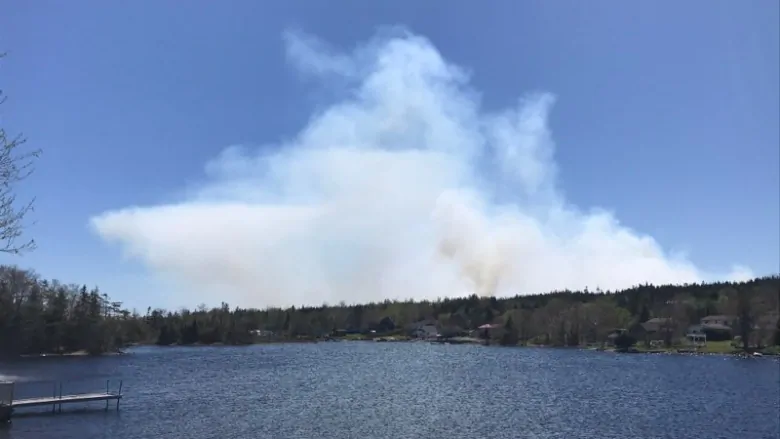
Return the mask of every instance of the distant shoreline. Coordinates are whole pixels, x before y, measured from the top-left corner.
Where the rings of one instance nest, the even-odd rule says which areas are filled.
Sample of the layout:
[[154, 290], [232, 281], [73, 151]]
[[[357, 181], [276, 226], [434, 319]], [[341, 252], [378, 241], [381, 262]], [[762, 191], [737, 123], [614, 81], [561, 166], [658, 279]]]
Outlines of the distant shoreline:
[[745, 352], [740, 349], [735, 349], [728, 351], [696, 351], [689, 348], [678, 347], [649, 349], [642, 347], [623, 352], [612, 347], [574, 346], [530, 345], [514, 345], [506, 346], [495, 343], [486, 344], [484, 340], [471, 337], [455, 337], [447, 339], [435, 340], [391, 336], [385, 337], [332, 337], [320, 339], [289, 339], [283, 338], [258, 340], [252, 343], [241, 345], [232, 345], [220, 343], [210, 344], [202, 344], [198, 343], [184, 345], [180, 344], [158, 345], [153, 343], [139, 344], [144, 346], [171, 347], [205, 347], [266, 345], [279, 344], [320, 343], [353, 342], [421, 343], [440, 344], [461, 344], [482, 345], [510, 348], [570, 349], [585, 350], [609, 353], [626, 354], [680, 355], [685, 356], [701, 356], [705, 355], [747, 357], [753, 358], [768, 357], [780, 357], [780, 350], [775, 351], [768, 349], [756, 350], [760, 355], [755, 357], [752, 352]]
[[61, 353], [22, 354], [15, 358], [79, 357], [97, 357], [127, 355], [131, 353], [126, 349], [143, 346], [147, 346], [163, 348], [184, 347], [231, 347], [259, 345], [315, 343], [360, 342], [415, 343], [446, 344], [465, 344], [511, 348], [564, 349], [571, 349], [620, 354], [642, 354], [696, 356], [731, 356], [756, 358], [767, 357], [771, 358], [780, 357], [780, 350], [763, 349], [750, 352], [745, 352], [739, 349], [734, 349], [730, 351], [716, 351], [696, 350], [678, 347], [648, 349], [643, 347], [630, 349], [625, 351], [618, 350], [612, 347], [573, 346], [531, 345], [501, 345], [497, 343], [486, 343], [485, 340], [469, 337], [457, 337], [449, 339], [433, 340], [391, 336], [391, 337], [360, 338], [354, 337], [333, 337], [321, 339], [288, 339], [284, 338], [257, 340], [251, 343], [241, 344], [229, 344], [221, 343], [205, 344], [201, 343], [161, 345], [152, 342], [144, 343], [135, 343], [118, 350], [100, 353], [90, 353], [85, 350]]
[[123, 350], [110, 351], [101, 353], [90, 353], [85, 350], [78, 350], [78, 351], [59, 353], [50, 353], [28, 354], [24, 354], [18, 355], [18, 358], [32, 358], [55, 357], [86, 357], [93, 356], [97, 357], [104, 356], [110, 356], [125, 355], [128, 353]]

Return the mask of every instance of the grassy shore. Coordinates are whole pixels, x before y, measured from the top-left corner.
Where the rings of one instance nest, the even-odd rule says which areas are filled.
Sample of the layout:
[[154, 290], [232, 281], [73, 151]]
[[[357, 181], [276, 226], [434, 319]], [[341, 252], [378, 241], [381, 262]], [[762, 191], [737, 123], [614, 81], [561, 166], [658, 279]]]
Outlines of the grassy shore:
[[752, 349], [747, 352], [740, 347], [736, 346], [730, 341], [712, 341], [706, 343], [706, 345], [696, 348], [686, 345], [682, 346], [660, 347], [647, 347], [643, 345], [634, 346], [629, 352], [634, 353], [678, 354], [698, 354], [721, 355], [753, 355], [754, 352], [762, 355], [771, 356], [780, 356], [780, 346], [772, 346], [759, 349]]

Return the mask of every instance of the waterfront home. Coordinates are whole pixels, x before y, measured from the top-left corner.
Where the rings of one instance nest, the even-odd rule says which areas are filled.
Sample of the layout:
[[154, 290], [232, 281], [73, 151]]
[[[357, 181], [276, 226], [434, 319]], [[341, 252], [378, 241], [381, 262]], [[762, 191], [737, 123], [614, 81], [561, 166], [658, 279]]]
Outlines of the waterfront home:
[[713, 323], [707, 324], [702, 324], [698, 325], [694, 325], [689, 329], [688, 333], [702, 333], [706, 334], [709, 340], [716, 341], [731, 340], [733, 337], [733, 331], [732, 327], [722, 324]]
[[700, 320], [700, 324], [703, 326], [714, 326], [716, 325], [721, 327], [725, 326], [731, 328], [736, 324], [737, 318], [736, 316], [724, 315], [711, 315], [705, 317]]
[[467, 331], [460, 327], [455, 325], [444, 325], [439, 330], [439, 334], [443, 337], [447, 338], [451, 337], [464, 336], [468, 336], [468, 331]]
[[491, 338], [497, 338], [503, 335], [503, 325], [499, 324], [483, 324], [476, 329], [476, 335], [480, 338], [486, 339]]
[[700, 339], [714, 341], [723, 341], [733, 339], [733, 328], [737, 321], [737, 317], [725, 315], [711, 315], [700, 319], [700, 324], [690, 326], [687, 331], [686, 337], [691, 343], [698, 342]]
[[666, 338], [668, 334], [672, 333], [674, 329], [674, 321], [670, 318], [666, 318], [658, 317], [656, 318], [652, 318], [648, 320], [640, 325], [644, 332], [644, 338], [651, 340], [661, 340]]
[[702, 325], [694, 325], [689, 327], [686, 333], [685, 337], [689, 344], [696, 347], [700, 347], [705, 345], [707, 340], [707, 335]]
[[397, 328], [394, 322], [391, 318], [387, 316], [383, 318], [378, 322], [372, 323], [368, 325], [369, 329], [374, 331], [378, 333], [385, 333], [393, 331]]
[[417, 338], [426, 339], [432, 339], [437, 337], [439, 332], [438, 324], [435, 320], [427, 319], [414, 323], [407, 328], [407, 332], [412, 336]]
[[641, 324], [641, 327], [648, 333], [659, 333], [666, 332], [671, 330], [673, 326], [673, 322], [671, 318], [664, 318], [659, 317], [655, 318], [652, 318]]
[[638, 326], [642, 329], [641, 330], [638, 339], [644, 339], [646, 345], [650, 346], [654, 346], [662, 344], [671, 345], [675, 327], [674, 326], [674, 321], [670, 318], [656, 317], [658, 318], [652, 318]]

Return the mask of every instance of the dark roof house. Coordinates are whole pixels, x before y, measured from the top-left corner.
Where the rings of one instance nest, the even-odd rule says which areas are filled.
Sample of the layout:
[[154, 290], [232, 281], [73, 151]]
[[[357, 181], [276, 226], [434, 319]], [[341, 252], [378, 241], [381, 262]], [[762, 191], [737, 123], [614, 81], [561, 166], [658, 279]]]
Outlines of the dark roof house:
[[707, 326], [717, 325], [730, 327], [733, 326], [737, 319], [735, 316], [725, 315], [711, 315], [703, 318], [699, 321], [702, 325]]
[[724, 324], [710, 323], [712, 324], [704, 324], [700, 325], [703, 331], [713, 330], [714, 331], [725, 331], [729, 332], [733, 329], [729, 326]]
[[651, 333], [656, 332], [667, 331], [671, 329], [673, 322], [671, 318], [652, 318], [641, 324], [642, 328], [646, 331]]

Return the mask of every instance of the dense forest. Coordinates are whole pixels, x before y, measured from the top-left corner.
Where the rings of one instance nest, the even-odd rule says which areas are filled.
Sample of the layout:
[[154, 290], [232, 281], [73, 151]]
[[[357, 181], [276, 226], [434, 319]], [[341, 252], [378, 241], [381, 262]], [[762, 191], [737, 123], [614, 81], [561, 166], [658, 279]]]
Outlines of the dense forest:
[[257, 341], [258, 330], [280, 341], [323, 339], [338, 334], [407, 334], [414, 323], [424, 321], [435, 324], [442, 334], [461, 335], [487, 323], [502, 328], [501, 343], [572, 346], [602, 343], [616, 329], [622, 328], [630, 333], [641, 332], [642, 323], [654, 318], [662, 320], [664, 337], [669, 343], [683, 336], [690, 325], [709, 315], [730, 315], [738, 317], [734, 335], [742, 339], [746, 347], [780, 344], [780, 327], [777, 318], [780, 295], [780, 277], [772, 276], [741, 283], [716, 283], [664, 286], [643, 285], [616, 292], [565, 291], [505, 298], [482, 298], [475, 296], [418, 302], [392, 301], [373, 304], [256, 309], [229, 308], [228, 303], [213, 309], [170, 311], [149, 308], [142, 313], [127, 310], [96, 288], [43, 280], [31, 271], [0, 265], [0, 353], [7, 355], [82, 352], [97, 354], [113, 351], [133, 343], [180, 344], [245, 344]]

